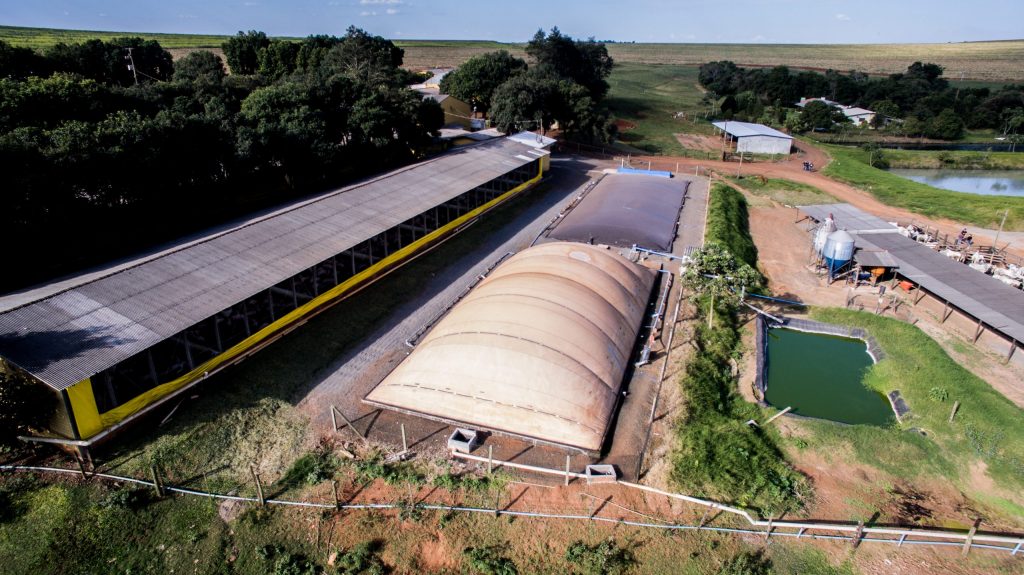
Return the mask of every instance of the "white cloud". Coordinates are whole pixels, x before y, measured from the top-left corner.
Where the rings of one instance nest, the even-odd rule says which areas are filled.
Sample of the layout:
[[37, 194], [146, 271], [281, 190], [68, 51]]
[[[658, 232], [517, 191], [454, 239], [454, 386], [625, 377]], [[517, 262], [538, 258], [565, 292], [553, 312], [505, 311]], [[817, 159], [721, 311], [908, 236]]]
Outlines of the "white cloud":
[[361, 13], [360, 11], [360, 16], [365, 16], [363, 17], [371, 16], [375, 16], [378, 14], [374, 11], [362, 11]]
[[851, 20], [850, 16], [847, 15], [842, 13], [837, 13], [835, 16], [836, 19], [842, 21], [847, 21]]
[[403, 4], [403, 0], [360, 0], [360, 4], [365, 5], [392, 5]]
[[399, 13], [399, 9], [389, 8], [387, 9], [386, 10], [386, 14], [391, 15], [393, 15]]

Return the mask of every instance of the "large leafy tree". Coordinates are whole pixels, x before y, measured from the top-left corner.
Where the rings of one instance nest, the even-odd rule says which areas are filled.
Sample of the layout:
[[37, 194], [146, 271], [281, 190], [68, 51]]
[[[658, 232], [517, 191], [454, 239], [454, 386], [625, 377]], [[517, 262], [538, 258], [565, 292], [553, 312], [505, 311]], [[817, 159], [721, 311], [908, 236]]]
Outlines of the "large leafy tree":
[[613, 68], [613, 59], [608, 55], [606, 45], [597, 42], [592, 38], [584, 42], [562, 34], [556, 26], [547, 35], [543, 30], [538, 30], [526, 47], [527, 54], [536, 61], [537, 66], [559, 77], [572, 80], [585, 87], [596, 102], [602, 100], [610, 87], [605, 80]]
[[682, 275], [682, 282], [698, 296], [706, 296], [710, 298], [709, 304], [708, 327], [713, 325], [716, 300], [738, 303], [744, 292], [760, 285], [761, 275], [749, 265], [741, 261], [719, 244], [711, 242], [694, 252]]
[[355, 27], [350, 27], [339, 44], [335, 45], [324, 55], [321, 66], [324, 75], [341, 74], [367, 85], [379, 86], [395, 82], [396, 73], [403, 61], [404, 51], [385, 38], [375, 36]]
[[449, 94], [472, 105], [479, 111], [485, 113], [490, 109], [492, 97], [496, 89], [511, 78], [526, 71], [527, 63], [503, 50], [472, 57], [457, 69], [445, 75], [440, 84], [441, 93]]
[[270, 45], [270, 40], [263, 31], [251, 31], [247, 32], [239, 31], [236, 35], [221, 45], [225, 55], [232, 74], [253, 74], [258, 70], [259, 62], [258, 55], [260, 50]]
[[557, 118], [556, 116], [562, 107], [560, 82], [557, 78], [534, 70], [514, 77], [497, 88], [492, 96], [490, 119], [499, 130], [508, 133], [524, 130], [540, 129], [546, 131]]
[[832, 131], [835, 125], [849, 122], [848, 118], [837, 108], [819, 101], [813, 101], [806, 105], [800, 115], [800, 125], [803, 130], [807, 130]]

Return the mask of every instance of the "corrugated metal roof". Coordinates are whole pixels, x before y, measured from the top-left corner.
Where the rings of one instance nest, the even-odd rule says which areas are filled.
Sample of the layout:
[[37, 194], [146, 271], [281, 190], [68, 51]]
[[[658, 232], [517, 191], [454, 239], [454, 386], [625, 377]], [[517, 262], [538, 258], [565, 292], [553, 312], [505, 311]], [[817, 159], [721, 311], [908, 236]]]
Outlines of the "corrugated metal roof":
[[819, 222], [825, 221], [829, 215], [832, 215], [837, 229], [841, 229], [853, 233], [898, 233], [898, 229], [892, 224], [882, 219], [867, 213], [847, 203], [836, 203], [834, 204], [822, 204], [802, 206], [798, 206], [799, 210], [813, 219]]
[[792, 136], [761, 124], [733, 121], [714, 121], [713, 125], [735, 137], [758, 136], [765, 136], [781, 138], [792, 140]]
[[160, 254], [130, 267], [116, 268], [107, 275], [91, 274], [85, 282], [71, 285], [38, 300], [0, 312], [0, 354], [54, 388], [63, 389], [93, 375], [229, 307], [429, 209], [536, 159], [527, 146], [505, 139], [460, 148], [442, 156], [284, 208], [262, 218]]
[[1011, 287], [964, 264], [956, 262], [927, 247], [899, 234], [855, 234], [856, 243], [860, 248], [885, 251], [897, 262], [899, 274], [986, 324], [991, 328], [1019, 342], [1024, 343], [1024, 292]]
[[426, 416], [598, 452], [611, 421], [618, 395], [656, 274], [603, 248], [559, 241], [532, 247], [505, 261], [461, 301], [425, 336], [412, 353], [365, 398], [370, 403]]

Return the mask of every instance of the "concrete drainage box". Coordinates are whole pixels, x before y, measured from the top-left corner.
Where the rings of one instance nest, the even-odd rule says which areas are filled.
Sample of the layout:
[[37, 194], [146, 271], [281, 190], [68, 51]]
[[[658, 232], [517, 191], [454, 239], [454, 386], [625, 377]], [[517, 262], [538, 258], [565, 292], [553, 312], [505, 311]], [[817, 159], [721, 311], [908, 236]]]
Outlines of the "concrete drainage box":
[[613, 465], [601, 464], [595, 465], [587, 465], [585, 469], [585, 473], [588, 484], [595, 483], [615, 483], [617, 479], [617, 473]]
[[449, 450], [458, 451], [464, 453], [471, 453], [476, 446], [479, 445], [479, 436], [476, 430], [457, 428], [448, 439], [447, 446]]

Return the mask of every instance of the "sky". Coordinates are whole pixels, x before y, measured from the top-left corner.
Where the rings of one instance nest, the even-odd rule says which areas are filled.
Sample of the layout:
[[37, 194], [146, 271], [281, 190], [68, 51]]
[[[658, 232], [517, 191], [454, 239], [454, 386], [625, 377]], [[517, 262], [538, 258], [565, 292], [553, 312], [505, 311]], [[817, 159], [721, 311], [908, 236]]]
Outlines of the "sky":
[[275, 36], [342, 35], [349, 24], [391, 39], [476, 39], [516, 42], [526, 41], [540, 28], [559, 27], [563, 33], [579, 38], [595, 37], [600, 40], [648, 42], [745, 43], [936, 43], [1024, 38], [1024, 0], [595, 0], [221, 0], [0, 0], [0, 25], [115, 31], [222, 34], [253, 29]]

